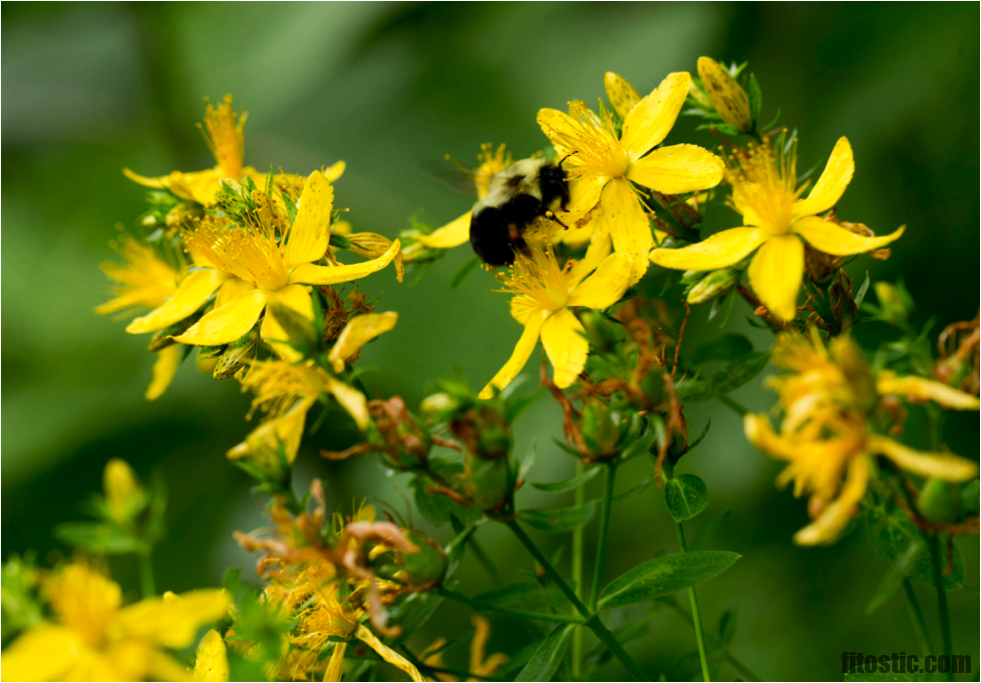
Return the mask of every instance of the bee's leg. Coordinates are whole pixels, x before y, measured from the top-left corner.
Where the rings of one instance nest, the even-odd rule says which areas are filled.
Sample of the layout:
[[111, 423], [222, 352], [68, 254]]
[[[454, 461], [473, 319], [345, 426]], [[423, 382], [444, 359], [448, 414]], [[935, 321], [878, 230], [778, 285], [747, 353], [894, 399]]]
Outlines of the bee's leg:
[[570, 228], [562, 222], [552, 211], [546, 211], [545, 216], [546, 218], [551, 220], [557, 223], [562, 226], [566, 231]]

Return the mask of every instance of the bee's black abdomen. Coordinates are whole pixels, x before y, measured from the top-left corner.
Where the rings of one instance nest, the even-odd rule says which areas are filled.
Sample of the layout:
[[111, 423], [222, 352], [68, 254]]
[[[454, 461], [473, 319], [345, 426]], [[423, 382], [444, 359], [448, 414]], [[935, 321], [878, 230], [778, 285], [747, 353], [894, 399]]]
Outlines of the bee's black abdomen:
[[551, 164], [545, 164], [539, 172], [539, 181], [542, 197], [542, 205], [547, 208], [555, 199], [561, 199], [561, 205], [563, 208], [568, 204], [569, 198], [569, 194], [568, 183], [564, 171], [558, 166]]
[[482, 206], [471, 215], [470, 239], [473, 250], [483, 261], [492, 266], [510, 265], [514, 262], [515, 250], [525, 249], [526, 244], [521, 234], [524, 226], [542, 213], [542, 204], [538, 199], [529, 195], [516, 195], [499, 207]]

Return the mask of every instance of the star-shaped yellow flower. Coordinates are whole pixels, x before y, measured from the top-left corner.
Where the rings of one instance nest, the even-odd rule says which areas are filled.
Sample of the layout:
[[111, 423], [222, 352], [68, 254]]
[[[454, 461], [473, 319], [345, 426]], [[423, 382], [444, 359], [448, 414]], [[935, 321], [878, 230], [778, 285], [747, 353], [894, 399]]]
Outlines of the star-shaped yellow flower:
[[755, 251], [747, 272], [752, 288], [771, 312], [783, 320], [792, 320], [796, 312], [796, 302], [804, 271], [804, 240], [820, 252], [838, 256], [856, 255], [877, 249], [898, 239], [904, 231], [902, 227], [887, 236], [867, 237], [854, 233], [816, 215], [832, 209], [844, 192], [854, 173], [853, 152], [846, 137], [838, 141], [822, 174], [807, 197], [801, 199], [796, 179], [796, 156], [793, 147], [784, 154], [777, 151], [769, 140], [762, 145], [752, 144], [746, 152], [737, 151], [728, 161], [727, 179], [732, 184], [732, 205], [743, 217], [744, 226], [719, 232], [702, 241], [680, 249], [655, 249], [651, 254], [651, 261], [664, 267], [682, 270], [710, 271], [734, 265]]
[[802, 545], [828, 544], [835, 541], [857, 512], [873, 471], [872, 457], [880, 454], [910, 473], [955, 482], [965, 482], [979, 475], [977, 463], [946, 453], [922, 453], [872, 431], [866, 414], [881, 396], [894, 395], [934, 401], [949, 409], [978, 410], [978, 398], [934, 381], [916, 377], [898, 377], [889, 371], [873, 375], [852, 340], [846, 337], [836, 339], [828, 349], [797, 334], [781, 336], [773, 353], [774, 363], [793, 372], [771, 379], [769, 384], [779, 392], [784, 415], [779, 434], [775, 431], [765, 413], [745, 416], [745, 434], [754, 445], [771, 456], [789, 462], [778, 478], [778, 486], [793, 482], [795, 496], [809, 494], [809, 511], [814, 521], [794, 535], [795, 542]]
[[185, 669], [165, 651], [184, 649], [191, 645], [199, 627], [223, 617], [230, 603], [229, 595], [219, 590], [199, 590], [170, 598], [149, 598], [127, 607], [122, 607], [122, 591], [118, 585], [85, 565], [72, 564], [57, 572], [47, 583], [44, 591], [54, 613], [55, 621], [36, 626], [25, 632], [1, 653], [4, 680], [65, 681], [153, 680], [180, 681], [190, 678]]
[[[277, 225], [282, 224], [260, 211], [250, 215], [255, 219], [247, 227], [231, 225], [219, 220], [205, 220], [186, 239], [189, 250], [213, 266], [190, 273], [167, 303], [133, 322], [126, 330], [131, 333], [143, 333], [161, 330], [189, 316], [200, 308], [217, 292], [214, 308], [188, 329], [174, 338], [179, 342], [192, 345], [217, 346], [233, 342], [253, 328], [271, 301], [281, 304], [312, 320], [313, 306], [308, 285], [332, 285], [363, 278], [386, 267], [395, 258], [400, 246], [398, 239], [378, 258], [352, 265], [316, 265], [328, 252], [333, 201], [333, 189], [328, 179], [316, 170], [305, 183], [296, 217], [282, 238], [277, 237]], [[287, 344], [288, 336], [273, 315], [265, 315], [259, 333], [284, 357], [295, 360], [296, 352]]]
[[589, 345], [584, 336], [584, 328], [572, 311], [576, 306], [603, 310], [619, 301], [628, 287], [633, 273], [630, 255], [611, 252], [608, 223], [604, 221], [582, 261], [570, 261], [560, 267], [551, 246], [532, 242], [527, 253], [520, 253], [506, 275], [500, 275], [505, 291], [515, 295], [511, 302], [511, 316], [525, 327], [510, 359], [481, 392], [480, 398], [492, 397], [495, 388], [504, 389], [524, 367], [540, 339], [553, 368], [553, 380], [560, 389], [570, 386], [585, 367]]
[[644, 205], [631, 184], [635, 183], [663, 194], [676, 194], [707, 189], [716, 186], [723, 177], [724, 163], [719, 157], [695, 145], [681, 144], [655, 148], [665, 139], [674, 125], [687, 95], [691, 79], [689, 73], [672, 73], [649, 95], [634, 102], [636, 94], [626, 81], [611, 73], [607, 78], [610, 99], [623, 118], [622, 133], [618, 135], [612, 118], [603, 111], [597, 115], [580, 102], [570, 103], [572, 116], [554, 109], [542, 109], [538, 115], [538, 122], [553, 144], [571, 183], [568, 211], [571, 215], [584, 216], [601, 201], [613, 214], [611, 234], [614, 250], [630, 256], [633, 269], [630, 284], [640, 280], [649, 265], [648, 254], [654, 246], [654, 239]]
[[[139, 184], [150, 188], [168, 190], [179, 198], [206, 206], [214, 202], [215, 195], [221, 188], [221, 180], [242, 181], [248, 175], [258, 187], [265, 187], [268, 174], [258, 172], [253, 167], [244, 165], [244, 125], [247, 118], [247, 113], [238, 114], [232, 107], [232, 95], [226, 95], [222, 103], [215, 107], [209, 103], [206, 107], [203, 132], [205, 140], [217, 162], [216, 167], [196, 172], [174, 171], [163, 177], [145, 177], [127, 169], [123, 171], [127, 178]], [[337, 180], [345, 170], [345, 162], [338, 162], [327, 169], [326, 174], [331, 182]], [[281, 176], [291, 181], [301, 181], [298, 176]]]

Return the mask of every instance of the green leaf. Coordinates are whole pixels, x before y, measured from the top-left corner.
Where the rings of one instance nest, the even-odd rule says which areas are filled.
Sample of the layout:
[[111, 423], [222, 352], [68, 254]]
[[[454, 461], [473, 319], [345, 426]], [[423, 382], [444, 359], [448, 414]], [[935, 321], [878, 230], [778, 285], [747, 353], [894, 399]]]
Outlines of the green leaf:
[[620, 502], [634, 498], [645, 490], [654, 480], [654, 476], [652, 475], [635, 486], [625, 491], [618, 494], [613, 497], [613, 502]]
[[533, 608], [544, 603], [550, 605], [568, 605], [568, 600], [556, 586], [544, 587], [536, 583], [515, 583], [474, 596], [474, 601], [500, 608]]
[[435, 493], [429, 493], [424, 489], [430, 484], [425, 477], [416, 477], [411, 484], [415, 492], [416, 503], [422, 515], [434, 526], [443, 526], [449, 522], [451, 515], [456, 517], [466, 526], [474, 522], [484, 514], [478, 509], [461, 506], [446, 496]]
[[716, 534], [720, 526], [732, 512], [728, 510], [721, 513], [714, 515], [705, 522], [695, 535], [689, 545], [689, 550], [703, 550], [707, 548]]
[[548, 532], [559, 533], [572, 531], [588, 523], [595, 511], [596, 501], [590, 501], [581, 506], [562, 508], [540, 508], [520, 510], [517, 514], [518, 519], [537, 529]]
[[663, 597], [712, 578], [726, 570], [740, 558], [739, 554], [727, 551], [701, 551], [666, 555], [647, 561], [630, 570], [613, 581], [603, 590], [599, 604], [604, 609], [653, 600]]
[[769, 360], [769, 354], [765, 352], [754, 353], [732, 362], [722, 371], [707, 378], [700, 377], [684, 382], [678, 386], [678, 393], [679, 399], [685, 402], [698, 402], [707, 401], [729, 393], [745, 384], [757, 376], [766, 366]]
[[908, 546], [906, 550], [899, 554], [896, 559], [890, 566], [882, 579], [865, 611], [867, 615], [872, 613], [879, 607], [886, 602], [899, 587], [912, 570], [925, 545], [922, 539], [917, 539]]
[[55, 527], [54, 534], [60, 540], [72, 546], [100, 554], [121, 554], [138, 552], [144, 550], [144, 545], [136, 538], [117, 529], [111, 525], [92, 522], [67, 522]]
[[467, 277], [481, 262], [479, 258], [475, 256], [463, 264], [453, 277], [451, 281], [450, 287], [455, 290], [464, 282]]
[[516, 678], [515, 681], [549, 681], [557, 670], [568, 648], [570, 641], [569, 637], [573, 630], [574, 624], [564, 624], [558, 626], [551, 631]]
[[762, 91], [754, 73], [750, 73], [748, 81], [748, 96], [752, 121], [756, 124], [760, 115], [762, 106]]
[[745, 335], [730, 332], [717, 339], [698, 346], [691, 354], [691, 362], [697, 364], [710, 361], [734, 361], [745, 357], [753, 353], [753, 344]]
[[557, 493], [569, 491], [578, 488], [595, 477], [600, 471], [598, 467], [593, 467], [567, 480], [558, 482], [540, 483], [532, 482], [531, 486], [539, 490], [548, 492]]
[[[895, 563], [901, 554], [907, 551], [910, 545], [923, 539], [921, 531], [905, 514], [902, 510], [897, 509], [889, 513], [881, 506], [870, 508], [866, 518], [868, 534], [873, 547], [878, 554], [891, 564]], [[908, 575], [912, 579], [936, 588], [933, 576], [930, 554], [924, 551], [915, 561]], [[944, 589], [948, 591], [960, 588], [964, 581], [964, 568], [960, 552], [956, 545], [953, 548], [953, 570], [943, 578]]]
[[870, 276], [867, 270], [865, 278], [856, 295], [854, 301], [856, 308], [860, 307], [868, 291], [870, 283]]
[[675, 522], [681, 522], [695, 517], [708, 506], [708, 496], [707, 487], [703, 480], [696, 475], [688, 474], [683, 474], [668, 481], [665, 486], [664, 493], [665, 502], [672, 517]]

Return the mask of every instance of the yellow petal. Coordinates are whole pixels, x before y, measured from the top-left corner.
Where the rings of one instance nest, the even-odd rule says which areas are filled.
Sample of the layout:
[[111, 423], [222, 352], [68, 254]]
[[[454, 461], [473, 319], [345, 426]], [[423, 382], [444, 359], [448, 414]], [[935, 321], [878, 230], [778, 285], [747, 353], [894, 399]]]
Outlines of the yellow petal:
[[894, 462], [902, 469], [924, 477], [931, 477], [951, 482], [966, 482], [978, 476], [979, 469], [977, 463], [952, 454], [919, 452], [890, 439], [879, 436], [871, 436], [868, 441], [870, 451], [883, 454]]
[[703, 56], [699, 58], [697, 68], [704, 87], [715, 109], [722, 117], [725, 122], [733, 126], [740, 131], [745, 132], [753, 129], [753, 122], [750, 112], [748, 95], [728, 71], [711, 58]]
[[610, 223], [603, 216], [604, 209], [600, 207], [595, 215], [595, 220], [591, 221], [593, 229], [590, 243], [583, 258], [574, 264], [570, 270], [566, 286], [571, 289], [578, 287], [582, 280], [596, 270], [599, 266], [612, 252], [612, 240], [610, 236]]
[[[275, 302], [288, 307], [312, 322], [314, 315], [313, 305], [311, 295], [305, 286], [298, 285], [290, 285], [267, 295], [267, 303]], [[278, 354], [286, 360], [294, 361], [299, 359], [300, 355], [289, 343], [289, 336], [285, 329], [280, 325], [275, 315], [267, 312], [260, 329], [260, 337], [270, 343]]]
[[212, 268], [193, 272], [183, 279], [171, 299], [146, 315], [135, 319], [127, 326], [126, 331], [132, 334], [138, 334], [159, 331], [188, 317], [200, 308], [220, 286], [222, 282], [222, 275]]
[[449, 223], [435, 230], [429, 235], [420, 234], [415, 237], [417, 241], [428, 247], [442, 249], [452, 248], [463, 244], [469, 241], [469, 235], [472, 212], [468, 212]]
[[255, 285], [251, 283], [235, 277], [228, 277], [220, 287], [216, 296], [214, 304], [214, 308], [219, 308], [233, 300], [255, 289]]
[[154, 400], [162, 396], [173, 380], [180, 362], [181, 351], [179, 345], [173, 344], [157, 352], [157, 358], [153, 366], [151, 382], [145, 393], [146, 400]]
[[717, 233], [700, 242], [678, 249], [657, 248], [652, 252], [650, 258], [654, 263], [663, 267], [679, 270], [707, 271], [727, 267], [739, 262], [762, 244], [766, 240], [766, 236], [759, 228], [739, 227]]
[[324, 175], [318, 171], [313, 171], [305, 183], [300, 200], [295, 221], [289, 231], [286, 248], [286, 264], [289, 269], [302, 263], [312, 263], [323, 257], [328, 247], [330, 236], [330, 221], [333, 208], [333, 188]]
[[565, 388], [573, 384], [583, 370], [587, 359], [589, 346], [584, 334], [584, 327], [569, 310], [564, 308], [555, 313], [547, 319], [541, 330], [542, 344], [549, 359], [553, 366], [553, 381], [560, 388]]
[[351, 357], [367, 342], [392, 329], [396, 323], [399, 316], [395, 311], [377, 314], [373, 313], [359, 315], [350, 319], [342, 330], [330, 352], [328, 358], [335, 372], [339, 373], [345, 368], [345, 359]]
[[744, 418], [744, 431], [747, 438], [756, 448], [771, 456], [787, 460], [793, 459], [795, 452], [793, 446], [775, 432], [769, 419], [765, 414], [746, 414]]
[[128, 179], [143, 186], [155, 189], [168, 189], [168, 176], [158, 177], [148, 177], [138, 174], [127, 168], [123, 168], [123, 173]]
[[521, 371], [532, 354], [538, 341], [547, 312], [543, 311], [538, 314], [528, 317], [523, 332], [516, 345], [513, 354], [502, 368], [479, 394], [479, 398], [489, 398], [493, 396], [493, 387], [502, 390], [508, 386]]
[[621, 143], [633, 160], [638, 159], [664, 140], [674, 125], [687, 96], [691, 79], [687, 72], [670, 73], [655, 90], [636, 104], [624, 121]]
[[174, 337], [175, 340], [186, 344], [208, 346], [216, 346], [233, 342], [253, 328], [266, 304], [265, 295], [259, 289], [254, 289], [221, 307], [206, 314], [195, 324], [179, 336]]
[[338, 380], [330, 379], [325, 390], [333, 395], [338, 402], [351, 416], [359, 428], [363, 431], [367, 429], [369, 421], [369, 416], [366, 397], [361, 392]]
[[836, 500], [825, 508], [815, 521], [797, 532], [794, 536], [795, 543], [802, 545], [828, 544], [835, 541], [855, 515], [867, 488], [869, 471], [868, 458], [862, 455], [850, 459], [844, 485]]
[[570, 198], [565, 209], [558, 208], [554, 213], [563, 224], [571, 229], [586, 219], [587, 214], [594, 209], [599, 201], [604, 187], [608, 180], [606, 176], [592, 175], [586, 175], [570, 182]]
[[677, 194], [708, 189], [717, 185], [722, 179], [725, 167], [722, 158], [698, 146], [687, 144], [678, 144], [659, 148], [630, 165], [627, 175], [629, 179], [639, 184], [665, 194]]
[[552, 143], [555, 148], [557, 155], [561, 158], [569, 154], [570, 150], [564, 143], [570, 139], [575, 139], [579, 134], [579, 124], [567, 114], [555, 109], [546, 108], [539, 110], [536, 120], [542, 130]]
[[753, 289], [771, 313], [786, 321], [792, 320], [796, 313], [796, 303], [804, 268], [804, 250], [802, 242], [793, 235], [770, 237], [761, 247], [751, 262], [748, 271], [749, 279]]
[[195, 678], [200, 681], [217, 682], [224, 682], [229, 680], [229, 669], [226, 646], [219, 632], [211, 628], [205, 635], [198, 646], [196, 656], [194, 671]]
[[617, 74], [612, 72], [606, 72], [604, 79], [604, 83], [607, 96], [612, 106], [621, 119], [625, 119], [633, 108], [641, 99], [635, 88], [625, 79]]
[[797, 200], [793, 207], [793, 216], [811, 216], [831, 209], [838, 201], [843, 194], [854, 173], [854, 162], [852, 149], [847, 138], [841, 137], [834, 148], [823, 172], [806, 199]]
[[630, 257], [633, 270], [629, 285], [633, 285], [642, 278], [649, 264], [649, 255], [655, 244], [649, 221], [641, 203], [626, 179], [619, 178], [608, 182], [602, 198], [602, 213], [599, 219], [606, 222], [615, 252], [625, 254]]
[[882, 247], [898, 239], [904, 232], [905, 226], [901, 227], [889, 235], [874, 237], [869, 237], [857, 234], [831, 222], [817, 217], [809, 216], [796, 221], [793, 225], [792, 230], [803, 237], [809, 244], [819, 251], [832, 255], [843, 256], [865, 253]]
[[202, 589], [182, 594], [175, 599], [149, 598], [119, 611], [112, 626], [130, 638], [146, 640], [171, 649], [181, 649], [191, 645], [199, 628], [224, 616], [231, 602], [229, 595], [223, 590]]
[[343, 161], [339, 161], [334, 164], [326, 168], [323, 173], [327, 180], [332, 183], [339, 179], [343, 174], [346, 169], [346, 163]]
[[607, 257], [592, 274], [577, 286], [570, 295], [567, 306], [581, 306], [596, 309], [605, 309], [619, 301], [628, 288], [632, 273], [632, 265], [630, 257], [616, 253]]
[[323, 266], [308, 264], [302, 264], [293, 269], [290, 275], [290, 284], [325, 285], [333, 285], [360, 279], [379, 271], [391, 263], [400, 249], [400, 242], [397, 238], [385, 254], [375, 259], [351, 265]]
[[878, 376], [876, 386], [878, 393], [886, 395], [899, 395], [922, 401], [928, 400], [933, 401], [946, 408], [958, 410], [979, 410], [979, 398], [972, 395], [944, 384], [940, 382], [913, 376], [898, 376], [890, 371], [883, 371]]
[[336, 683], [340, 682], [343, 674], [343, 668], [344, 656], [347, 645], [345, 642], [336, 642], [323, 680], [326, 682], [331, 682]]
[[77, 680], [64, 678], [65, 673], [75, 665], [77, 659], [89, 650], [80, 636], [74, 629], [43, 625], [30, 629], [24, 633], [3, 650], [0, 662], [3, 681], [30, 681]]
[[416, 667], [403, 657], [380, 641], [368, 628], [363, 625], [359, 625], [355, 635], [375, 651], [384, 660], [408, 674], [412, 680], [419, 683], [422, 683], [427, 680], [422, 676]]

